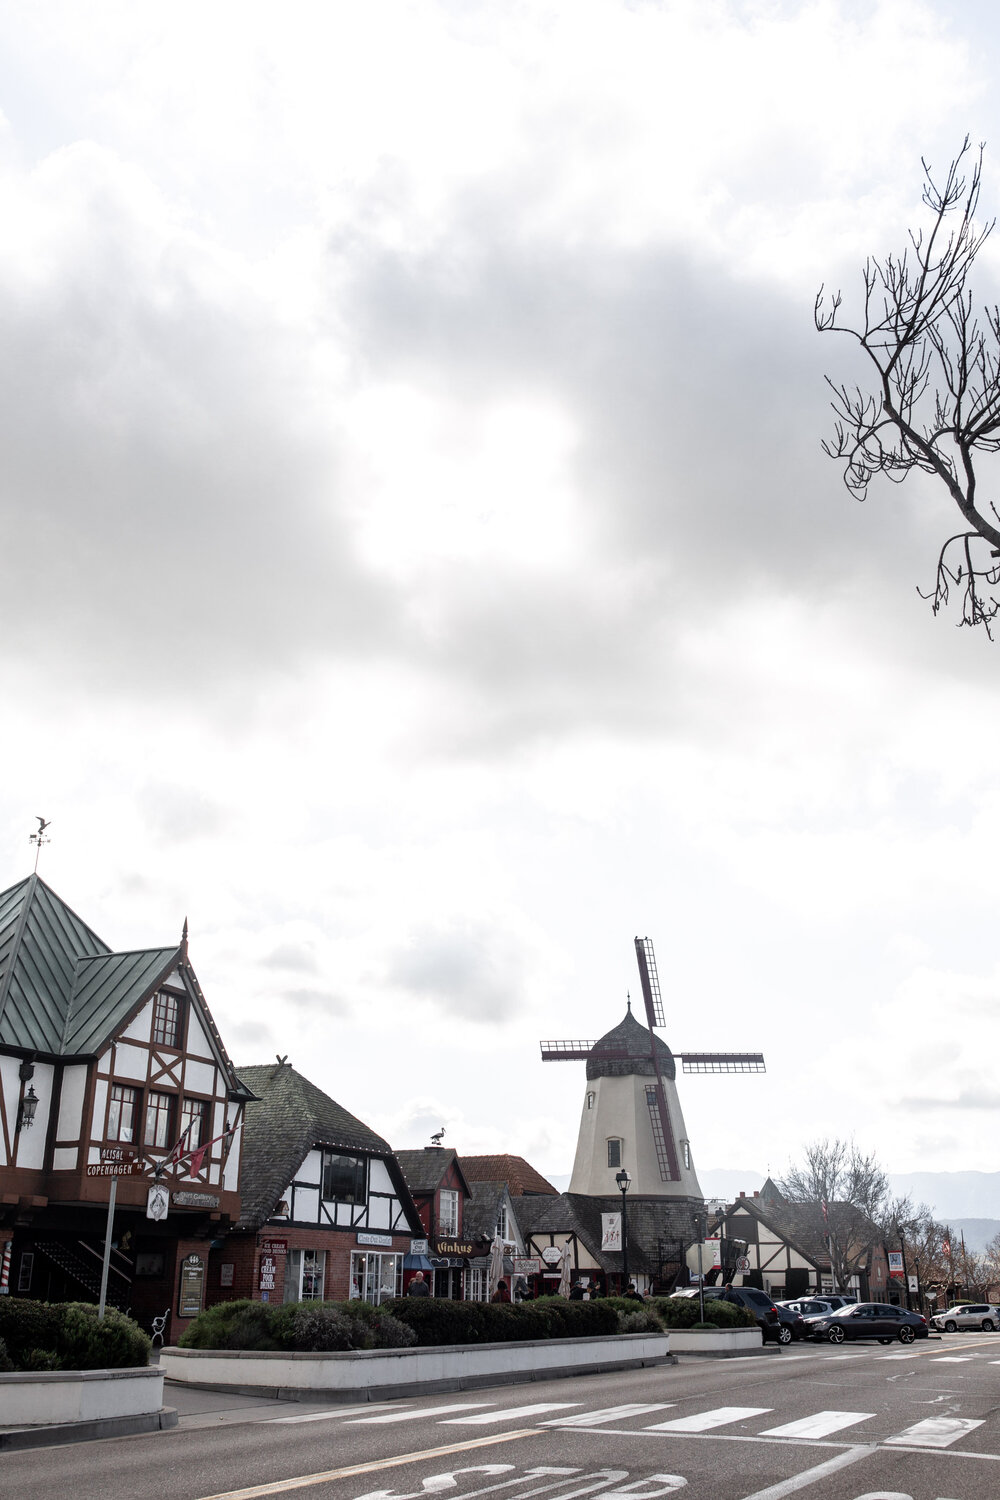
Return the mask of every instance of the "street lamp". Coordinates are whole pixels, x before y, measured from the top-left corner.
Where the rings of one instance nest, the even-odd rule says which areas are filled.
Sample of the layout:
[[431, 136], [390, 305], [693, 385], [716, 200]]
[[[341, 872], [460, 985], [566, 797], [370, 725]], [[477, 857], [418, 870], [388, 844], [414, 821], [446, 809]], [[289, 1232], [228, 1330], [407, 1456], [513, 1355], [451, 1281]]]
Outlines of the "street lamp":
[[622, 1243], [623, 1265], [623, 1280], [622, 1295], [627, 1290], [629, 1277], [628, 1266], [626, 1196], [631, 1184], [631, 1178], [624, 1167], [617, 1172], [615, 1180], [622, 1196]]

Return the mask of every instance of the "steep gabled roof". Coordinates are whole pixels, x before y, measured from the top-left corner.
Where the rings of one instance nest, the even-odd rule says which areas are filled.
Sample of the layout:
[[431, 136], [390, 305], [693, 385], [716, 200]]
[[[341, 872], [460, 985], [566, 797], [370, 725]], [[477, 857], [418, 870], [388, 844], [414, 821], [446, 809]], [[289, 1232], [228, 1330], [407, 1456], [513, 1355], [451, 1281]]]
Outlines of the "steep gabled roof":
[[423, 1232], [393, 1152], [387, 1142], [285, 1062], [236, 1068], [239, 1079], [257, 1098], [245, 1107], [241, 1170], [242, 1214], [239, 1228], [257, 1228], [270, 1217], [280, 1196], [290, 1184], [309, 1151], [316, 1147], [357, 1152], [384, 1157], [399, 1198], [412, 1215], [411, 1229], [418, 1235]]
[[[524, 1234], [576, 1234], [604, 1271], [618, 1272], [624, 1267], [621, 1252], [602, 1250], [602, 1213], [616, 1213], [621, 1211], [621, 1197], [598, 1198], [587, 1195], [565, 1193], [554, 1198], [540, 1195], [518, 1198], [516, 1205], [518, 1223]], [[678, 1267], [678, 1245], [690, 1242], [691, 1201], [660, 1198], [642, 1198], [628, 1201], [627, 1212], [629, 1265], [631, 1270], [657, 1276], [661, 1266]]]
[[501, 1209], [507, 1191], [505, 1183], [501, 1181], [472, 1183], [471, 1195], [466, 1199], [463, 1215], [463, 1236], [470, 1240], [492, 1240], [496, 1231]]
[[455, 1149], [440, 1146], [432, 1146], [417, 1150], [397, 1150], [396, 1155], [411, 1193], [432, 1193], [437, 1191], [450, 1167], [454, 1166], [458, 1174], [462, 1191], [466, 1196], [471, 1191]]
[[116, 954], [35, 874], [0, 894], [0, 1045], [57, 1056], [92, 1055], [125, 1023], [131, 1012], [181, 957], [180, 946]]
[[460, 1162], [463, 1173], [470, 1184], [481, 1182], [505, 1182], [512, 1196], [541, 1194], [558, 1196], [558, 1190], [535, 1170], [523, 1157], [506, 1154], [480, 1156], [460, 1156]]

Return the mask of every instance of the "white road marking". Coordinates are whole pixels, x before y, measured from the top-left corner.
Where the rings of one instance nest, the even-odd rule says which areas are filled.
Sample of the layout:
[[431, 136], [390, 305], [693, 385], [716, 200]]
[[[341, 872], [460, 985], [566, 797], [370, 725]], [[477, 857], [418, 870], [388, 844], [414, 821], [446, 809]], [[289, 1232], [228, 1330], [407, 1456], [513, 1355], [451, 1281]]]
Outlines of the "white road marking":
[[278, 1418], [267, 1419], [267, 1424], [296, 1424], [349, 1416], [362, 1412], [368, 1412], [385, 1409], [394, 1404], [387, 1402], [381, 1403], [367, 1403], [363, 1405], [343, 1406], [308, 1414]]
[[938, 1363], [955, 1363], [970, 1362], [970, 1357], [966, 1356], [936, 1356], [931, 1358], [931, 1362]]
[[885, 1440], [886, 1445], [942, 1449], [983, 1424], [983, 1420], [941, 1417], [924, 1419], [896, 1435]]
[[649, 1426], [643, 1430], [654, 1432], [700, 1432], [755, 1416], [768, 1413], [773, 1408], [729, 1407], [722, 1407], [666, 1422]]
[[545, 1427], [564, 1427], [597, 1425], [614, 1420], [638, 1416], [672, 1407], [677, 1403], [661, 1403], [643, 1404], [633, 1403], [545, 1421], [541, 1425]]
[[759, 1436], [771, 1436], [801, 1438], [820, 1438], [874, 1417], [874, 1413], [849, 1412], [825, 1410], [790, 1423], [763, 1431]]
[[540, 1429], [534, 1428], [469, 1440], [432, 1450], [427, 1450], [287, 1479], [203, 1497], [202, 1500], [250, 1500], [329, 1482], [334, 1479], [420, 1462], [430, 1459], [540, 1434]]
[[447, 1413], [475, 1410], [495, 1406], [495, 1402], [462, 1402], [442, 1406], [404, 1411], [395, 1411], [373, 1417], [353, 1418], [345, 1425], [356, 1425], [380, 1423], [384, 1424], [435, 1417]]
[[894, 1353], [889, 1355], [884, 1355], [876, 1356], [880, 1360], [909, 1360], [923, 1357], [918, 1353]]
[[745, 1500], [784, 1500], [784, 1497], [811, 1486], [833, 1473], [852, 1464], [869, 1455], [871, 1450], [866, 1447], [859, 1447], [850, 1449], [812, 1468], [745, 1497]]
[[446, 1419], [441, 1425], [481, 1425], [500, 1420], [519, 1420], [545, 1412], [579, 1407], [580, 1403], [552, 1402], [554, 1403], [538, 1403], [521, 1407], [506, 1409], [470, 1417]]

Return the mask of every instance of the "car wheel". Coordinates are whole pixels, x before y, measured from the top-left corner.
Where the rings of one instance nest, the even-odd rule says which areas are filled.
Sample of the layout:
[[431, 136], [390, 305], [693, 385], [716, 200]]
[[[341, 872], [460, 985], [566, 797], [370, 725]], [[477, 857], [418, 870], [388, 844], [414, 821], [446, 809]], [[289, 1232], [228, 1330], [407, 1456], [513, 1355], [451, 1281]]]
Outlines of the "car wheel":
[[948, 1319], [944, 1325], [945, 1331], [952, 1333], [957, 1331], [957, 1323], [952, 1319]]
[[913, 1342], [915, 1337], [915, 1332], [913, 1326], [909, 1324], [904, 1324], [899, 1328], [898, 1337], [900, 1342], [904, 1344], [909, 1344]]
[[827, 1334], [827, 1338], [830, 1343], [840, 1344], [844, 1341], [845, 1335], [844, 1328], [836, 1324], [828, 1329]]
[[792, 1341], [793, 1336], [791, 1328], [783, 1324], [779, 1326], [778, 1339], [779, 1344], [786, 1345]]
[[981, 1326], [983, 1331], [988, 1332], [994, 1331], [995, 1326], [994, 1321], [988, 1318], [983, 1320]]

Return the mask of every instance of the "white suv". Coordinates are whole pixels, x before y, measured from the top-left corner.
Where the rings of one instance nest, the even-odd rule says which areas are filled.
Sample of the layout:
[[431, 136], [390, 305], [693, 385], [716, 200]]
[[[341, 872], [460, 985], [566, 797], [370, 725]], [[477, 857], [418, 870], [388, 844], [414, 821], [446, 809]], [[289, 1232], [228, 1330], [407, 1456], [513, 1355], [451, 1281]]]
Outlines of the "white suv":
[[938, 1331], [954, 1332], [960, 1329], [974, 1329], [990, 1332], [1000, 1328], [1000, 1307], [988, 1304], [970, 1304], [956, 1305], [929, 1318], [930, 1325]]

